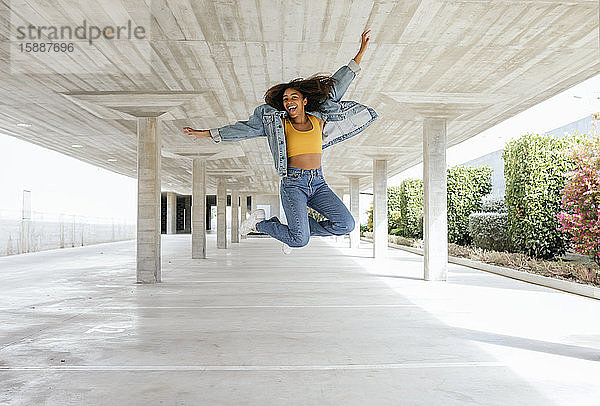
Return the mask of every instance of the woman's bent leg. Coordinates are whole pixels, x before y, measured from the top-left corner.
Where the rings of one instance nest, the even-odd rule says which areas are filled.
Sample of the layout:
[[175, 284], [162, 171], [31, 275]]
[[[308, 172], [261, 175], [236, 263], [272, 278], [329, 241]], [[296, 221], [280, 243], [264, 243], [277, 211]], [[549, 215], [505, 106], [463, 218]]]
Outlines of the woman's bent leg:
[[302, 247], [308, 244], [310, 236], [307, 208], [307, 197], [304, 191], [297, 187], [282, 185], [280, 194], [282, 203], [288, 223], [288, 225], [281, 224], [279, 220], [275, 217], [258, 223], [256, 227], [258, 231], [265, 233], [283, 242], [291, 247]]
[[353, 230], [355, 226], [355, 221], [348, 209], [338, 196], [333, 192], [325, 182], [313, 193], [308, 201], [308, 206], [314, 209], [327, 219], [322, 221], [317, 221], [311, 217], [309, 220], [311, 236], [345, 235]]

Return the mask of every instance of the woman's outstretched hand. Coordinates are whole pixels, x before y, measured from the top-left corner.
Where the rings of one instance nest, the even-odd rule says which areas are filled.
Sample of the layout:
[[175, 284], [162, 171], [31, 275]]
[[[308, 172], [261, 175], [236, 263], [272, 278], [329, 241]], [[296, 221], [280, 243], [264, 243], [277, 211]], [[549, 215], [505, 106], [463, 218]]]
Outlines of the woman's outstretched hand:
[[193, 136], [194, 136], [193, 142], [200, 138], [204, 138], [211, 137], [210, 132], [209, 130], [197, 130], [193, 129], [190, 127], [183, 127], [183, 131], [186, 135]]
[[370, 38], [369, 34], [371, 30], [369, 29], [365, 29], [362, 34], [361, 37], [361, 43], [360, 48], [357, 54], [354, 58], [354, 61], [358, 64], [360, 64], [360, 62], [365, 51]]

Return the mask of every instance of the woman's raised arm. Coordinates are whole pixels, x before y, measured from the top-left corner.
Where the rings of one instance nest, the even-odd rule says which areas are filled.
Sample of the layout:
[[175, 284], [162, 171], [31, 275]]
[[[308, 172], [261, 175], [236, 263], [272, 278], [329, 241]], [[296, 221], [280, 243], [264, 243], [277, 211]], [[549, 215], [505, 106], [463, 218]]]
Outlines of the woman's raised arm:
[[361, 69], [359, 64], [365, 51], [370, 38], [369, 37], [370, 29], [366, 29], [361, 36], [361, 43], [360, 48], [356, 56], [346, 65], [337, 70], [332, 77], [335, 79], [335, 83], [330, 90], [329, 99], [334, 102], [339, 102], [348, 88], [351, 82], [360, 71]]
[[364, 31], [361, 36], [361, 43], [360, 48], [357, 54], [353, 59], [357, 64], [360, 64], [363, 55], [365, 51], [370, 38], [368, 34], [371, 30], [370, 29]]

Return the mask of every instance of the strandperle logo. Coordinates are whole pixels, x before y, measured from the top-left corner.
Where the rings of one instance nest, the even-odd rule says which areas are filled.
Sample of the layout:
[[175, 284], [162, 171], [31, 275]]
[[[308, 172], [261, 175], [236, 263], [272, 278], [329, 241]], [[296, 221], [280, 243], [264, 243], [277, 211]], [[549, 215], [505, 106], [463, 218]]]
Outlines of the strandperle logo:
[[94, 25], [87, 25], [87, 21], [83, 20], [83, 24], [74, 28], [70, 26], [36, 26], [31, 24], [27, 26], [20, 26], [16, 27], [17, 35], [16, 40], [41, 40], [60, 41], [76, 39], [83, 40], [88, 40], [90, 45], [96, 40], [102, 38], [109, 40], [114, 39], [136, 39], [140, 40], [145, 38], [146, 32], [144, 26], [133, 26], [132, 21], [128, 20], [127, 25], [121, 26], [108, 26], [101, 27]]

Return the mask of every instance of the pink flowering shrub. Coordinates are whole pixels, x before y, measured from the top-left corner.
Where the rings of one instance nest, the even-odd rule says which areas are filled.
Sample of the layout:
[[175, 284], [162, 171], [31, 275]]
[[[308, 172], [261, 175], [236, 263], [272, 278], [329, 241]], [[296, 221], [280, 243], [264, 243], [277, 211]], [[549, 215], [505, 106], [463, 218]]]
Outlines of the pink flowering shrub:
[[[596, 131], [592, 135], [587, 137], [571, 151], [571, 157], [575, 163], [576, 169], [570, 173], [569, 179], [562, 193], [563, 210], [557, 216], [561, 225], [560, 229], [570, 235], [573, 248], [580, 254], [591, 256], [596, 263], [600, 266], [600, 132]], [[593, 117], [599, 121], [600, 113]]]

